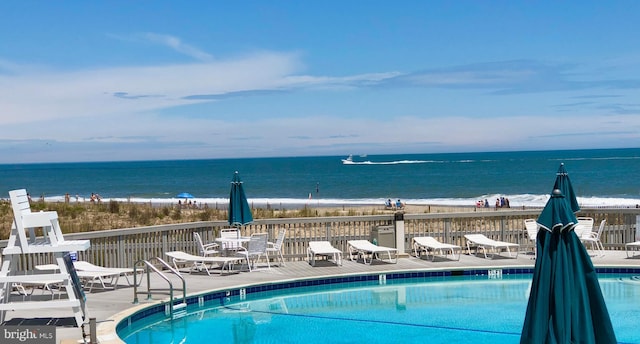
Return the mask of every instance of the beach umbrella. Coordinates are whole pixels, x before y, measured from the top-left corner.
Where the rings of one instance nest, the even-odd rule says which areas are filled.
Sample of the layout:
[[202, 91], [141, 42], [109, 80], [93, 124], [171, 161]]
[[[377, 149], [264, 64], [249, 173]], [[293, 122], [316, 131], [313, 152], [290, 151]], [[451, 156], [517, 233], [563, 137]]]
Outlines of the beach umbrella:
[[240, 178], [238, 173], [236, 170], [231, 183], [231, 188], [229, 200], [228, 215], [228, 221], [231, 226], [241, 226], [253, 222], [253, 217], [243, 187], [243, 183]]
[[569, 204], [570, 208], [574, 214], [580, 210], [580, 208], [577, 199], [570, 180], [566, 169], [563, 162], [561, 163], [557, 173], [556, 174], [556, 179], [554, 185], [553, 190], [558, 189], [561, 191], [564, 196], [566, 201], [570, 203]]
[[186, 192], [181, 192], [183, 193], [180, 193], [175, 197], [180, 198], [193, 198], [195, 197], [191, 194]]
[[616, 343], [616, 339], [594, 267], [584, 246], [574, 232], [577, 220], [571, 208], [559, 189], [555, 189], [537, 220], [540, 227], [536, 241], [537, 253], [532, 283], [520, 341], [521, 344], [556, 343]]

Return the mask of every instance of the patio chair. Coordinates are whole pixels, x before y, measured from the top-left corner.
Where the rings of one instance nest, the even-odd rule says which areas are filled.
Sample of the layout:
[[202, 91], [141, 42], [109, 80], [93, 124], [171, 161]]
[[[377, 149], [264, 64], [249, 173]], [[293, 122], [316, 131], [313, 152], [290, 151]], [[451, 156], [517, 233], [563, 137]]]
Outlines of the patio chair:
[[337, 265], [342, 266], [342, 251], [339, 250], [332, 246], [330, 242], [326, 241], [310, 241], [307, 250], [307, 255], [309, 262], [314, 267], [316, 262], [316, 257], [328, 257], [332, 256], [334, 261]]
[[539, 228], [536, 219], [525, 219], [524, 222], [525, 227], [529, 240], [533, 241], [533, 246], [534, 260], [536, 256], [537, 246], [537, 236]]
[[209, 267], [206, 266], [209, 264], [211, 268], [215, 264], [220, 265], [221, 269], [220, 274], [221, 276], [226, 269], [229, 274], [233, 269], [233, 265], [240, 262], [245, 258], [241, 257], [232, 257], [210, 256], [197, 256], [181, 251], [171, 251], [164, 254], [171, 258], [175, 269], [178, 270], [178, 264], [187, 263], [191, 264], [189, 272], [190, 273], [195, 270], [200, 271], [204, 270], [210, 277]]
[[[381, 253], [386, 253], [390, 263], [397, 263], [397, 250], [393, 248], [381, 246], [376, 245], [366, 240], [350, 240], [347, 242], [348, 246], [350, 260], [354, 261], [353, 254], [356, 253], [358, 257], [362, 257], [365, 264], [369, 264], [370, 266], [374, 259], [384, 260], [380, 256]], [[371, 256], [370, 257], [369, 263], [367, 263], [367, 256]], [[392, 253], [396, 256], [395, 259], [396, 260], [392, 259]]]
[[241, 246], [238, 248], [237, 255], [246, 259], [249, 270], [251, 272], [260, 258], [264, 256], [267, 262], [268, 269], [271, 269], [267, 250], [268, 244], [268, 233], [255, 233], [251, 235], [249, 243], [247, 248]]
[[506, 249], [510, 257], [512, 257], [510, 248], [514, 248], [516, 250], [516, 254], [515, 258], [519, 257], [518, 256], [518, 252], [519, 244], [500, 241], [497, 241], [489, 238], [482, 234], [468, 234], [464, 235], [467, 240], [467, 244], [468, 254], [471, 254], [471, 247], [476, 247], [476, 253], [478, 249], [482, 249], [485, 258], [487, 258], [487, 249], [492, 249], [494, 252], [492, 259], [496, 257], [497, 252], [502, 249]]
[[217, 255], [220, 252], [216, 249], [220, 246], [216, 243], [212, 243], [204, 244], [204, 243], [199, 233], [195, 232], [193, 232], [194, 239], [196, 242], [197, 247], [201, 256]]
[[[446, 257], [449, 252], [453, 258], [460, 261], [461, 252], [462, 248], [458, 245], [443, 243], [433, 237], [427, 236], [425, 237], [415, 237], [412, 239], [413, 243], [413, 250], [416, 257], [419, 258], [424, 251], [428, 259], [430, 251], [431, 253], [431, 260], [434, 261], [435, 259], [436, 251], [439, 251], [440, 255]], [[455, 253], [456, 249], [458, 252], [457, 259], [455, 257]]]
[[600, 256], [604, 256], [604, 249], [603, 245], [601, 241], [601, 235], [604, 229], [606, 223], [606, 219], [603, 219], [600, 224], [597, 231], [585, 232], [584, 231], [580, 239], [585, 245], [590, 244], [592, 250], [598, 251]]
[[589, 236], [593, 229], [594, 223], [594, 219], [590, 217], [579, 217], [577, 218], [578, 222], [574, 229], [574, 231], [578, 237], [579, 238], [587, 237]]
[[[235, 241], [241, 238], [240, 231], [238, 228], [225, 228], [220, 230], [220, 236], [222, 248], [224, 250], [228, 253], [230, 251], [238, 251], [241, 246], [242, 246], [239, 241]], [[223, 239], [232, 239], [228, 241]]]
[[273, 253], [275, 254], [277, 259], [281, 262], [282, 266], [285, 266], [285, 264], [282, 252], [283, 245], [286, 234], [286, 230], [284, 229], [280, 229], [275, 243], [269, 242], [266, 244], [268, 245], [267, 250], [268, 253]]

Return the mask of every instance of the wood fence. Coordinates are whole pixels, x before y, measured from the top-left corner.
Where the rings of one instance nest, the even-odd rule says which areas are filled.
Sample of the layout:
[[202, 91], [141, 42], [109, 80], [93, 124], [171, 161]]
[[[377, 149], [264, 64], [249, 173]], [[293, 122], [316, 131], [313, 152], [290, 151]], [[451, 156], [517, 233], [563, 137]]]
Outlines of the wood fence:
[[[480, 233], [497, 240], [519, 243], [522, 250], [532, 248], [532, 242], [527, 238], [523, 220], [538, 217], [540, 210], [499, 210], [483, 212], [403, 214], [399, 213], [382, 215], [260, 219], [241, 228], [242, 236], [248, 236], [254, 233], [267, 232], [274, 242], [279, 228], [288, 230], [282, 251], [286, 260], [306, 260], [307, 242], [315, 240], [327, 240], [343, 252], [347, 252], [347, 241], [355, 239], [371, 239], [372, 229], [382, 226], [395, 228], [396, 221], [404, 221], [404, 232], [405, 252], [409, 254], [411, 238], [417, 236], [432, 236], [443, 242], [465, 246], [464, 234]], [[207, 221], [82, 233], [66, 234], [65, 240], [90, 239], [91, 247], [86, 251], [77, 253], [79, 260], [85, 260], [105, 267], [132, 267], [138, 260], [159, 257], [165, 258], [164, 252], [178, 250], [198, 254], [192, 232], [198, 232], [205, 242], [214, 241], [221, 229], [229, 227], [225, 221]], [[640, 220], [640, 209], [584, 209], [577, 215], [592, 217], [597, 227], [602, 219], [608, 220], [601, 239], [606, 249], [622, 250], [625, 243], [635, 241], [637, 224]], [[46, 254], [23, 255], [20, 266], [27, 270], [38, 264], [49, 264], [52, 258]], [[0, 241], [0, 248], [6, 247], [7, 241]]]

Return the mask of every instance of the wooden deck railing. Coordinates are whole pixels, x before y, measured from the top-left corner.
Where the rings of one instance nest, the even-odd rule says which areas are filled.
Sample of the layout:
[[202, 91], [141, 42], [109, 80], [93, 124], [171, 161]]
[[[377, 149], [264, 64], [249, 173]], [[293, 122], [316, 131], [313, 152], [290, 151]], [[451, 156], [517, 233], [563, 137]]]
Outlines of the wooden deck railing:
[[[199, 232], [205, 242], [214, 241], [221, 229], [229, 227], [225, 221], [209, 221], [113, 230], [71, 234], [65, 234], [65, 240], [89, 239], [92, 243], [89, 250], [77, 253], [79, 260], [86, 260], [96, 264], [108, 267], [132, 267], [137, 260], [158, 257], [164, 258], [164, 251], [180, 250], [198, 254], [192, 232]], [[517, 243], [521, 244], [523, 250], [532, 247], [532, 243], [527, 237], [524, 228], [524, 219], [538, 217], [540, 210], [509, 210], [484, 212], [403, 214], [405, 233], [405, 252], [410, 252], [411, 238], [415, 236], [433, 236], [444, 242], [465, 246], [464, 233], [482, 233], [493, 239]], [[307, 243], [312, 240], [329, 240], [337, 249], [347, 252], [347, 240], [358, 239], [370, 239], [371, 230], [377, 226], [394, 226], [397, 217], [393, 214], [383, 215], [269, 219], [255, 220], [252, 224], [242, 227], [242, 235], [247, 236], [260, 232], [267, 232], [274, 242], [278, 229], [284, 227], [287, 231], [283, 251], [286, 260], [302, 260], [306, 258]], [[640, 215], [640, 209], [584, 209], [578, 215], [593, 217], [597, 227], [602, 219], [608, 220], [602, 238], [605, 248], [616, 250], [624, 249], [624, 243], [635, 241], [636, 233], [636, 224]], [[28, 269], [38, 264], [49, 264], [52, 258], [45, 254], [33, 254], [24, 256], [20, 264]], [[0, 241], [0, 248], [6, 247], [7, 241]]]

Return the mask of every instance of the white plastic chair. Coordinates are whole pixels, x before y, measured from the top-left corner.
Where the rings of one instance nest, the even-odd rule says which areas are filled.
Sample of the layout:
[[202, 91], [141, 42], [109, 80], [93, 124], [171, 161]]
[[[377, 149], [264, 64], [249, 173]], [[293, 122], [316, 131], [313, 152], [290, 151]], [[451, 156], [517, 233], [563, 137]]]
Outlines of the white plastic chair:
[[528, 238], [532, 241], [533, 241], [533, 244], [534, 260], [536, 256], [537, 246], [537, 236], [539, 228], [539, 227], [536, 220], [534, 219], [525, 219], [524, 222]]
[[582, 242], [586, 245], [588, 242], [590, 245], [592, 250], [597, 250], [602, 257], [604, 254], [604, 249], [603, 245], [601, 241], [601, 235], [604, 229], [606, 223], [606, 219], [601, 221], [597, 231], [585, 232], [583, 234], [580, 238]]
[[199, 233], [195, 232], [194, 231], [193, 235], [197, 245], [198, 249], [199, 252], [201, 256], [206, 256], [215, 255], [219, 253], [220, 252], [216, 249], [220, 246], [216, 243], [212, 243], [204, 244], [204, 243]]
[[270, 265], [267, 251], [268, 233], [256, 233], [252, 234], [247, 248], [240, 246], [236, 255], [246, 258], [247, 264], [249, 268], [249, 271], [252, 271], [256, 263], [263, 255], [266, 259], [268, 268], [270, 269]]
[[282, 266], [285, 266], [285, 264], [282, 252], [282, 248], [286, 234], [286, 230], [284, 229], [280, 229], [275, 243], [269, 242], [268, 243], [267, 252], [270, 253], [275, 253], [275, 254], [277, 258], [281, 262]]
[[594, 224], [594, 219], [590, 217], [579, 217], [577, 218], [578, 222], [575, 227], [574, 231], [578, 237], [578, 238], [582, 239], [584, 237], [589, 237], [591, 232], [592, 232]]

